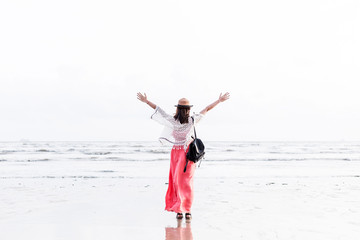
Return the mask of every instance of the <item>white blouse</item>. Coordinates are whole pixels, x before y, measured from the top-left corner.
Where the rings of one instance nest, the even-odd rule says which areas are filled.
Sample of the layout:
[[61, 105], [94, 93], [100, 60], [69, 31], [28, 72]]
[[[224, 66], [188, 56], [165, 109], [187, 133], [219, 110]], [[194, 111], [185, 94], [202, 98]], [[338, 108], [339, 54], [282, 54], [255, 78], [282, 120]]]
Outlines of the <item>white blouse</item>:
[[204, 115], [202, 114], [196, 114], [192, 115], [194, 122], [190, 116], [187, 123], [181, 124], [179, 120], [175, 120], [174, 117], [166, 113], [163, 109], [156, 105], [155, 113], [150, 117], [159, 123], [164, 126], [164, 128], [158, 140], [162, 143], [165, 141], [169, 142], [175, 145], [180, 145], [184, 146], [185, 151], [188, 145], [192, 142], [194, 135], [194, 126], [201, 120]]

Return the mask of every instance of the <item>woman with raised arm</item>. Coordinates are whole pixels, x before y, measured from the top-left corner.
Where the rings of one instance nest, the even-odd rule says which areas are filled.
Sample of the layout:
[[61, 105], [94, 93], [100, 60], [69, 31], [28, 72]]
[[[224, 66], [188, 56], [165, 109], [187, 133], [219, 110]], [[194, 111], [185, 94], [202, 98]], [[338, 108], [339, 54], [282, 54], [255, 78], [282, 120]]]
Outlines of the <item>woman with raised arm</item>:
[[226, 101], [230, 97], [229, 93], [221, 94], [217, 100], [205, 108], [198, 114], [190, 115], [190, 110], [193, 105], [185, 98], [181, 98], [175, 106], [177, 108], [174, 116], [167, 114], [164, 110], [147, 99], [146, 94], [137, 93], [137, 98], [148, 105], [155, 110], [155, 113], [150, 117], [164, 126], [164, 129], [159, 139], [161, 141], [166, 141], [172, 143], [173, 147], [171, 153], [170, 167], [168, 188], [165, 199], [165, 210], [175, 212], [177, 213], [176, 218], [182, 220], [184, 212], [187, 220], [191, 220], [191, 208], [193, 200], [193, 177], [195, 169], [195, 162], [189, 161], [186, 172], [183, 171], [186, 163], [186, 152], [187, 154], [189, 144], [193, 141], [194, 127], [206, 113], [220, 103]]

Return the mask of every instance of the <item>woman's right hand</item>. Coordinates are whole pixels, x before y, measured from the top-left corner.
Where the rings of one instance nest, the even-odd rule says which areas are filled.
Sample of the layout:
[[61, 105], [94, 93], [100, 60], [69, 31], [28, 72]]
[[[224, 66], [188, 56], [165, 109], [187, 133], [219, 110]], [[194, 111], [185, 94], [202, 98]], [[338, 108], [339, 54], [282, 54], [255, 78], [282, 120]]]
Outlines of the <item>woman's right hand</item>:
[[218, 99], [219, 100], [217, 100], [208, 106], [199, 113], [204, 114], [205, 114], [210, 110], [212, 109], [221, 102], [223, 102], [229, 99], [230, 95], [227, 91], [223, 96], [222, 93], [220, 95]]
[[148, 102], [147, 99], [146, 93], [144, 93], [144, 95], [139, 92], [137, 94], [137, 99], [138, 99], [143, 102], [146, 103]]
[[220, 102], [223, 102], [229, 99], [230, 95], [227, 91], [223, 96], [222, 93], [220, 94], [219, 99]]

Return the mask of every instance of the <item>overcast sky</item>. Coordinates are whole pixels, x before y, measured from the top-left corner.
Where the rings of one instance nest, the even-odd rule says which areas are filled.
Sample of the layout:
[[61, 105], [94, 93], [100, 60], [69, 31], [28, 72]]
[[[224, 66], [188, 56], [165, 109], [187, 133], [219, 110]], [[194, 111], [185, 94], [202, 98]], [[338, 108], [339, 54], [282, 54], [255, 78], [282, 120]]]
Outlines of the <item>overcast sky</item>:
[[235, 1], [162, 0], [95, 1], [65, 0], [61, 1], [17, 0], [1, 0], [0, 5], [0, 140], [156, 140], [162, 128], [149, 118], [153, 110], [136, 99], [137, 91], [146, 92], [150, 100], [159, 105], [170, 113], [174, 113], [178, 98], [187, 97], [194, 106], [193, 111], [198, 112], [218, 98], [220, 92], [230, 91], [232, 98], [210, 111], [198, 127], [198, 134], [205, 140], [237, 140], [241, 141], [266, 140], [360, 140], [360, 2], [347, 0], [309, 0], [299, 1], [279, 0]]

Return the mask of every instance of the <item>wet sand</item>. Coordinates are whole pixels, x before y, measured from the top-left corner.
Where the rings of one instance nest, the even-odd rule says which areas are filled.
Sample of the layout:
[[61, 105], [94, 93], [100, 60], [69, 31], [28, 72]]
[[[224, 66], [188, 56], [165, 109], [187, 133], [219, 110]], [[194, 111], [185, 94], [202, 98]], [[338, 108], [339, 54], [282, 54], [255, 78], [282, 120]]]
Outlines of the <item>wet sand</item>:
[[[117, 163], [122, 165], [113, 166], [114, 172], [104, 172], [98, 176], [74, 176], [65, 172], [60, 175], [45, 175], [52, 169], [47, 166], [19, 176], [8, 166], [8, 174], [3, 174], [1, 179], [0, 224], [2, 239], [6, 240], [15, 239], [108, 239], [268, 239], [337, 239], [356, 240], [360, 235], [360, 190], [360, 179], [359, 175], [360, 161], [321, 161], [227, 162], [221, 163], [203, 162], [201, 167], [196, 170], [195, 179], [195, 196], [193, 208], [193, 218], [190, 224], [186, 224], [184, 219], [180, 226], [173, 213], [164, 211], [164, 198], [167, 187], [168, 161], [157, 162]], [[76, 169], [76, 164], [68, 168]]]

